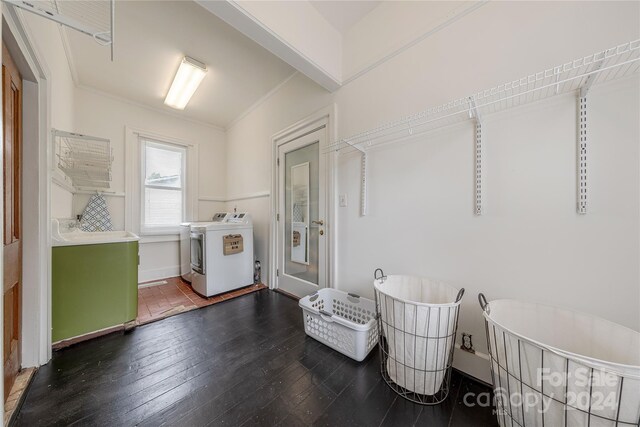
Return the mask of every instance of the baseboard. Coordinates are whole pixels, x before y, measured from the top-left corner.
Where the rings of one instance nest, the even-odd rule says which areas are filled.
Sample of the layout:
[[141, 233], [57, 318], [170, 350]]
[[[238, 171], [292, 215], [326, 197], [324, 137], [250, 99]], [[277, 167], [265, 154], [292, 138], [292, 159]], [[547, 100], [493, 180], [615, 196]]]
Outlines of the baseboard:
[[139, 283], [138, 288], [140, 289], [144, 288], [157, 286], [169, 284], [168, 283], [166, 279], [160, 279], [162, 280], [158, 280], [150, 282]]
[[299, 301], [300, 299], [300, 298], [290, 293], [277, 288], [272, 290], [294, 300]]
[[461, 349], [457, 344], [454, 353], [453, 367], [462, 372], [484, 383], [491, 384], [490, 359], [487, 354], [480, 352], [471, 353]]
[[455, 371], [460, 375], [473, 381], [479, 384], [492, 389], [493, 385], [477, 378], [467, 373], [456, 368], [451, 368]]
[[175, 277], [180, 276], [180, 265], [176, 266], [172, 266], [158, 269], [146, 270], [140, 270], [138, 276], [138, 283], [141, 284], [152, 281], [163, 279], [170, 277]]
[[52, 349], [57, 350], [73, 345], [77, 343], [92, 339], [105, 335], [125, 330], [125, 324], [115, 325], [116, 326], [109, 327], [96, 331], [62, 340], [52, 343]]

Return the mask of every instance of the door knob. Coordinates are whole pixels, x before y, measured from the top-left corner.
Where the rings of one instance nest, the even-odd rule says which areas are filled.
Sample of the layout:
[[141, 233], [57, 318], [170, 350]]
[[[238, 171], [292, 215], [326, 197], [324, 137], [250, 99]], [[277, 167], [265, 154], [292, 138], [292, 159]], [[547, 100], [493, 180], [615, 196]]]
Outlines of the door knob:
[[312, 223], [315, 224], [320, 225], [320, 226], [324, 225], [324, 224], [323, 220], [313, 220]]

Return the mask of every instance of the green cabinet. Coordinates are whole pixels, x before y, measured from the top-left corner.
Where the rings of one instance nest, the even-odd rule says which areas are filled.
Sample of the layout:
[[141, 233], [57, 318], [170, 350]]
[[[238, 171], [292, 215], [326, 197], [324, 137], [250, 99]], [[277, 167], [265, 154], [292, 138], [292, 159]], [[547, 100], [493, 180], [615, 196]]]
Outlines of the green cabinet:
[[126, 323], [137, 318], [138, 290], [138, 241], [77, 245], [71, 246], [53, 246], [52, 253], [52, 343]]

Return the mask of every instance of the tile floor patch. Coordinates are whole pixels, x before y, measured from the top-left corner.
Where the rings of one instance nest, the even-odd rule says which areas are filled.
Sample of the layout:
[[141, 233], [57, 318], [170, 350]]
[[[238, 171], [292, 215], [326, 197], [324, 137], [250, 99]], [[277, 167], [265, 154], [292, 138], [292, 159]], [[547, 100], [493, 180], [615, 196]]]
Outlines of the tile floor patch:
[[174, 277], [162, 280], [165, 284], [150, 286], [143, 286], [147, 284], [157, 283], [157, 281], [142, 284], [138, 291], [138, 316], [136, 320], [136, 325], [141, 325], [188, 311], [207, 306], [261, 290], [268, 288], [262, 284], [252, 285], [208, 298], [205, 298], [195, 293], [189, 284], [185, 282], [179, 277]]

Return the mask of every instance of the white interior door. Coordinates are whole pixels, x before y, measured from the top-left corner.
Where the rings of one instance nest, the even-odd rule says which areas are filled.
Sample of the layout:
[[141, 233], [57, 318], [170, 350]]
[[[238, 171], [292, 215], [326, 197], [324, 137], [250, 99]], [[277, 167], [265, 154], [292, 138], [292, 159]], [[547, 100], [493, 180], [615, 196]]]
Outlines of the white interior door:
[[325, 144], [326, 128], [322, 128], [284, 143], [278, 146], [278, 208], [277, 219], [278, 263], [277, 282], [280, 289], [297, 296], [302, 297], [326, 286], [327, 273], [326, 180], [325, 156], [321, 152]]

